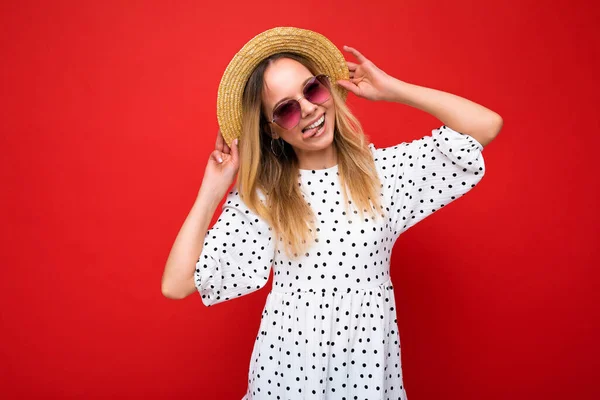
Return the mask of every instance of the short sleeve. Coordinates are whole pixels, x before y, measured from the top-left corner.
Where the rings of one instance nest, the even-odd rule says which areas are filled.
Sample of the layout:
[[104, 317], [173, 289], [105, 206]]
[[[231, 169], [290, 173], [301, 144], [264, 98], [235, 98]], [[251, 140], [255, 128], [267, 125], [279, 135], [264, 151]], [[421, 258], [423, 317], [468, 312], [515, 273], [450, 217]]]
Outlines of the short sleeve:
[[262, 288], [268, 280], [274, 257], [274, 242], [272, 238], [270, 226], [259, 216], [250, 210], [242, 200], [236, 188], [229, 192], [223, 205], [221, 214], [211, 229], [207, 231], [202, 251], [197, 262], [194, 277], [195, 285], [205, 305], [209, 306], [248, 294]]
[[402, 233], [436, 211], [464, 195], [479, 183], [485, 172], [485, 167], [482, 152], [484, 147], [472, 136], [455, 131], [446, 126], [440, 128], [432, 130], [432, 134], [415, 140], [384, 148], [376, 148], [372, 143], [368, 145], [372, 152], [382, 180], [384, 196], [389, 205], [390, 221], [393, 225], [395, 239]]

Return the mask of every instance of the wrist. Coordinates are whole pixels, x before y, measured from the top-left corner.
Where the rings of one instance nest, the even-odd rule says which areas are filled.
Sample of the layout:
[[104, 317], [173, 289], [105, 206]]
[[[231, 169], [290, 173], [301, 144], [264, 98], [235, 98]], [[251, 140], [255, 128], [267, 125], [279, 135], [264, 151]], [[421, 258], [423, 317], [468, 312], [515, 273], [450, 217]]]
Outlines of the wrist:
[[196, 203], [200, 203], [204, 206], [207, 206], [215, 209], [221, 201], [225, 195], [221, 193], [221, 191], [214, 188], [210, 188], [208, 185], [202, 184], [196, 198]]
[[389, 80], [386, 86], [387, 89], [384, 94], [383, 98], [385, 101], [399, 103], [405, 103], [407, 89], [410, 84], [407, 83], [391, 76], [389, 76]]

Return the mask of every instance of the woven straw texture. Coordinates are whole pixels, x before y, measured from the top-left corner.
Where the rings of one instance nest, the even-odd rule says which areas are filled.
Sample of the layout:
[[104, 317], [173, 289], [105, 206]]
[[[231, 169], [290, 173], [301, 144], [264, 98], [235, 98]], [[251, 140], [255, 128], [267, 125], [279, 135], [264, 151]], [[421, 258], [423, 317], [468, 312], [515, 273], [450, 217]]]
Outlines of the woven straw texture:
[[333, 90], [337, 91], [344, 101], [347, 97], [347, 90], [335, 82], [339, 79], [345, 80], [349, 78], [349, 71], [343, 55], [335, 45], [324, 36], [316, 32], [293, 27], [276, 27], [260, 33], [244, 45], [229, 63], [223, 75], [218, 89], [217, 102], [217, 114], [218, 122], [222, 135], [229, 147], [235, 138], [239, 138], [242, 130], [242, 97], [245, 84], [256, 67], [262, 60], [274, 54], [285, 51], [299, 54], [313, 61], [319, 69], [318, 73], [323, 73], [330, 76]]

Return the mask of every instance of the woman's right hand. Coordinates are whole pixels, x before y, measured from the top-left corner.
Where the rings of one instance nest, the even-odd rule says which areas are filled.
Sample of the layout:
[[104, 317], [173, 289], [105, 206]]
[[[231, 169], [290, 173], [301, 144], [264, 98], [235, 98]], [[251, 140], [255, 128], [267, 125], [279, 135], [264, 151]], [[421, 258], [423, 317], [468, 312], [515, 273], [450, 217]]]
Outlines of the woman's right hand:
[[231, 149], [226, 143], [219, 128], [217, 135], [215, 150], [210, 154], [205, 171], [202, 186], [206, 188], [210, 193], [217, 194], [222, 198], [226, 193], [229, 188], [234, 181], [239, 168], [239, 159], [238, 146], [233, 141]]

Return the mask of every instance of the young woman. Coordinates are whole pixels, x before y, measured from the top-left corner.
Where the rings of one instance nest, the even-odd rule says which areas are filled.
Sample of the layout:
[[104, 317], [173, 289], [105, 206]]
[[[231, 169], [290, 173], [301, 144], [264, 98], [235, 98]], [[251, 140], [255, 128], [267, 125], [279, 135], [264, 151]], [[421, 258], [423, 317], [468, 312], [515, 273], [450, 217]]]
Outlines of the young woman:
[[[163, 295], [179, 299], [198, 291], [204, 304], [210, 306], [248, 294], [263, 287], [273, 269], [272, 289], [268, 295], [250, 362], [246, 399], [407, 399], [402, 376], [400, 344], [390, 266], [392, 247], [401, 233], [469, 191], [483, 178], [485, 167], [482, 152], [502, 128], [502, 117], [482, 106], [455, 95], [403, 82], [386, 74], [354, 48], [344, 47], [357, 61], [347, 62], [331, 42], [315, 32], [288, 27], [271, 29], [253, 38], [232, 60], [220, 84], [218, 101], [219, 131], [215, 150], [210, 156], [198, 197], [176, 240], [166, 265], [162, 283]], [[372, 144], [344, 102], [348, 90], [361, 98], [402, 103], [427, 112], [438, 118], [444, 125], [419, 139], [380, 149]], [[211, 230], [207, 228], [217, 206], [226, 194], [221, 214]], [[390, 135], [402, 128], [389, 116]], [[235, 188], [228, 190], [237, 176]]]

